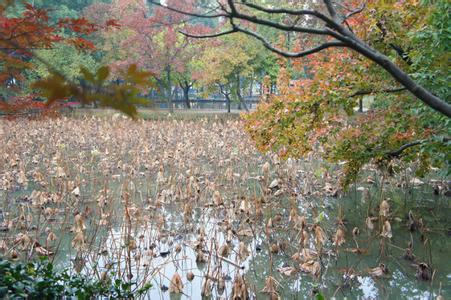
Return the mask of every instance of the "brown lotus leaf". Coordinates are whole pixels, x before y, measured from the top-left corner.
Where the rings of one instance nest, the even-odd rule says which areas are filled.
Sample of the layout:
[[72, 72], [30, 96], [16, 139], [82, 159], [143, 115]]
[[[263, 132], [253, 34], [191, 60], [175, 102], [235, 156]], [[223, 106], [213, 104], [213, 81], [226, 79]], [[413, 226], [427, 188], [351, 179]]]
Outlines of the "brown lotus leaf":
[[369, 270], [369, 274], [374, 277], [380, 277], [384, 276], [388, 274], [388, 270], [385, 265], [386, 264], [380, 263], [378, 267], [373, 268]]
[[281, 267], [283, 268], [278, 268], [277, 271], [286, 276], [292, 276], [297, 273], [297, 270], [293, 267]]
[[379, 215], [381, 216], [388, 217], [389, 215], [390, 206], [389, 203], [385, 200], [384, 200], [380, 203], [379, 210]]
[[327, 238], [326, 234], [322, 228], [317, 224], [316, 223], [314, 227], [315, 241], [317, 246], [320, 247], [326, 242]]
[[233, 281], [232, 288], [232, 300], [241, 300], [248, 299], [248, 288], [246, 283], [242, 275], [238, 274], [236, 274]]
[[183, 291], [183, 285], [182, 280], [178, 272], [175, 272], [173, 276], [170, 283], [169, 292], [172, 293], [182, 293]]
[[210, 297], [212, 293], [212, 284], [211, 280], [207, 277], [205, 277], [202, 285], [201, 294], [204, 297]]
[[381, 236], [388, 238], [392, 238], [392, 231], [390, 222], [387, 220], [386, 220], [383, 225], [382, 229]]
[[220, 256], [227, 257], [229, 256], [231, 251], [229, 246], [227, 245], [229, 244], [223, 244], [219, 249], [218, 253], [219, 253]]
[[339, 226], [335, 234], [334, 239], [334, 243], [336, 246], [340, 246], [346, 242], [345, 237], [345, 232], [341, 226]]
[[278, 282], [271, 276], [269, 276], [265, 281], [265, 285], [261, 292], [264, 293], [271, 295], [276, 294], [277, 296], [277, 290]]
[[245, 260], [250, 254], [248, 248], [245, 244], [245, 243], [241, 241], [239, 244], [238, 251], [238, 255], [241, 260]]
[[318, 276], [320, 275], [321, 270], [321, 266], [319, 262], [314, 260], [310, 260], [300, 265], [300, 269], [302, 272], [309, 273], [317, 277]]

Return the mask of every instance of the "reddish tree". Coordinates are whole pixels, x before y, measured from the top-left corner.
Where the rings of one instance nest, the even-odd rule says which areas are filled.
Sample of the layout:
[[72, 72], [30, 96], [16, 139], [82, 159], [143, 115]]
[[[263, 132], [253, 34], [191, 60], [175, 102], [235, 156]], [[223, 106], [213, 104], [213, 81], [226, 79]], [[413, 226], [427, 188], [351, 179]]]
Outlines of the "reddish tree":
[[[61, 19], [55, 22], [51, 21], [47, 10], [37, 8], [28, 3], [25, 3], [25, 10], [20, 17], [7, 17], [6, 10], [13, 4], [10, 0], [9, 2], [0, 6], [0, 59], [2, 63], [0, 67], [0, 83], [10, 89], [13, 90], [17, 88], [17, 84], [23, 79], [22, 72], [26, 69], [31, 67], [30, 61], [32, 57], [40, 58], [35, 56], [33, 50], [51, 48], [56, 42], [62, 42], [74, 45], [80, 49], [94, 49], [94, 44], [84, 37], [104, 27], [95, 24], [83, 18], [75, 19], [67, 18]], [[31, 97], [27, 96], [21, 100], [15, 97], [13, 103], [8, 103], [5, 98], [0, 103], [0, 110], [4, 110], [14, 111], [27, 108], [27, 103], [32, 107], [37, 106], [29, 101]], [[62, 30], [67, 30], [72, 33], [69, 37], [61, 35]], [[118, 26], [114, 21], [108, 20], [107, 26]]]
[[[147, 7], [142, 1], [134, 0], [116, 0], [109, 4], [97, 4], [90, 6], [84, 14], [90, 19], [100, 23], [105, 20], [106, 16], [114, 17], [121, 25], [120, 30], [109, 30], [101, 32], [104, 40], [104, 49], [108, 52], [106, 61], [117, 69], [132, 64], [136, 64], [141, 68], [148, 70], [154, 74], [161, 92], [168, 103], [168, 107], [172, 111], [172, 102], [174, 86], [178, 83], [184, 91], [186, 98], [194, 76], [186, 76], [190, 71], [188, 66], [190, 61], [199, 53], [202, 42], [190, 40], [185, 36], [178, 33], [182, 30], [188, 30], [203, 33], [208, 32], [204, 25], [191, 25], [188, 21], [186, 16], [168, 11], [158, 6]], [[170, 0], [170, 4], [185, 10], [190, 10], [193, 6], [190, 1], [178, 1]]]

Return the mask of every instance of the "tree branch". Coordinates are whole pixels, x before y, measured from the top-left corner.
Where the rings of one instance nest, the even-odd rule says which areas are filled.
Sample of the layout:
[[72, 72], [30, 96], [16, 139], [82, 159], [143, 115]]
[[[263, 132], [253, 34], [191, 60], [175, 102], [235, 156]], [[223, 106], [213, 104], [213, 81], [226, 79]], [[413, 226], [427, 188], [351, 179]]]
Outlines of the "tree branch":
[[248, 3], [243, 1], [242, 5], [243, 4], [248, 7], [252, 8], [256, 10], [270, 14], [285, 14], [297, 16], [308, 15], [314, 16], [322, 20], [328, 24], [329, 24], [334, 21], [332, 20], [325, 15], [320, 12], [313, 10], [294, 10], [283, 8], [279, 8], [275, 9], [271, 8], [267, 8], [253, 3]]
[[[408, 149], [415, 146], [420, 145], [424, 143], [429, 142], [432, 140], [430, 139], [422, 139], [424, 140], [419, 140], [408, 143], [403, 145], [399, 148], [393, 151], [387, 152], [386, 155], [392, 158], [394, 158], [399, 157], [402, 153], [403, 152]], [[451, 141], [451, 138], [449, 137], [443, 137], [441, 141], [442, 143], [446, 143], [450, 141]]]
[[320, 29], [305, 27], [301, 27], [293, 25], [292, 26], [286, 25], [280, 23], [274, 22], [270, 20], [258, 18], [258, 17], [240, 13], [236, 8], [233, 0], [227, 0], [231, 11], [228, 15], [229, 20], [234, 18], [248, 21], [253, 23], [278, 29], [285, 31], [293, 31], [303, 33], [307, 33], [319, 35], [331, 35], [331, 32], [324, 29]]
[[346, 44], [338, 41], [324, 43], [316, 47], [299, 52], [290, 52], [279, 49], [275, 47], [267, 40], [262, 36], [255, 32], [242, 28], [238, 26], [234, 25], [235, 31], [241, 32], [245, 34], [253, 37], [261, 41], [265, 47], [271, 51], [280, 55], [284, 57], [291, 58], [298, 58], [306, 56], [315, 53], [319, 52], [322, 50], [332, 47], [346, 47]]
[[417, 141], [413, 141], [413, 142], [402, 145], [401, 147], [396, 150], [388, 152], [387, 155], [388, 156], [394, 158], [399, 157], [402, 153], [403, 152], [409, 148], [419, 145], [427, 141], [428, 140], [419, 140]]
[[218, 37], [234, 33], [238, 32], [238, 30], [234, 28], [234, 29], [226, 31], [221, 32], [214, 34], [196, 35], [188, 33], [183, 31], [178, 31], [182, 34], [188, 37], [193, 38], [199, 39], [212, 38]]
[[387, 89], [378, 91], [366, 90], [358, 91], [348, 96], [350, 97], [350, 98], [358, 96], [373, 94], [378, 93], [393, 93], [405, 91], [407, 89], [404, 87], [400, 87], [402, 88]]
[[227, 17], [228, 15], [227, 13], [223, 13], [211, 15], [205, 14], [199, 14], [185, 11], [181, 10], [168, 6], [162, 4], [154, 1], [149, 1], [149, 3], [156, 5], [169, 10], [177, 13], [194, 17], [205, 18], [212, 18]]
[[407, 52], [401, 47], [392, 43], [389, 43], [390, 47], [395, 50], [395, 51], [408, 65], [412, 65], [412, 61], [409, 56]]
[[353, 11], [352, 11], [345, 16], [343, 22], [355, 15], [360, 13], [365, 9], [366, 5], [366, 3], [363, 3], [359, 8]]
[[323, 1], [325, 4], [329, 14], [335, 22], [337, 19], [337, 15], [332, 3], [330, 0], [323, 0]]

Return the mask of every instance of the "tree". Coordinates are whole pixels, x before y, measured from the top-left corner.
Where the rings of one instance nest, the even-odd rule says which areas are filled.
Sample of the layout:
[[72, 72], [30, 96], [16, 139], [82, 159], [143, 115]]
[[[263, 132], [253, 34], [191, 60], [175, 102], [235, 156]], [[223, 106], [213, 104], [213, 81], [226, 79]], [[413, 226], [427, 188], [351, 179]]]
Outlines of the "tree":
[[[91, 72], [95, 72], [100, 66], [89, 52], [84, 51], [80, 51], [71, 45], [63, 44], [57, 44], [50, 49], [43, 49], [35, 51], [37, 55], [42, 60], [49, 63], [53, 69], [57, 69], [66, 78], [72, 81], [74, 81], [82, 77], [80, 66], [83, 66]], [[27, 72], [27, 80], [30, 80], [48, 77], [51, 73], [46, 65], [39, 60], [33, 59], [30, 62], [35, 66]]]
[[[449, 75], [447, 63], [449, 59], [449, 41], [446, 33], [449, 27], [449, 3], [443, 0], [428, 5], [417, 1], [389, 2], [369, 1], [357, 7], [353, 1], [339, 3], [328, 1], [305, 3], [300, 7], [280, 8], [260, 5], [256, 2], [227, 0], [218, 10], [205, 16], [209, 18], [217, 17], [228, 18], [231, 29], [212, 34], [199, 36], [187, 32], [188, 36], [204, 38], [220, 37], [241, 32], [253, 37], [262, 42], [266, 48], [290, 60], [278, 79], [279, 95], [273, 95], [254, 112], [247, 117], [246, 127], [260, 149], [277, 151], [281, 156], [303, 156], [314, 150], [334, 162], [343, 161], [343, 185], [347, 186], [355, 180], [361, 169], [366, 163], [373, 162], [389, 173], [396, 172], [399, 160], [409, 162], [418, 162], [418, 176], [423, 174], [432, 166], [446, 166], [451, 162], [450, 135]], [[362, 95], [372, 95], [375, 99], [368, 112], [355, 114], [354, 110]], [[267, 34], [263, 28], [270, 28], [286, 34], [282, 43]], [[290, 83], [293, 71], [299, 73], [301, 79], [294, 84]]]
[[[50, 106], [56, 102], [73, 97], [84, 103], [94, 103], [99, 101], [101, 105], [115, 108], [135, 117], [137, 113], [135, 105], [143, 100], [139, 97], [140, 89], [149, 85], [149, 73], [139, 71], [136, 66], [131, 65], [125, 70], [120, 71], [124, 81], [124, 85], [113, 85], [107, 81], [111, 69], [107, 66], [99, 67], [95, 73], [81, 66], [82, 82], [69, 78], [69, 74], [62, 72], [44, 58], [40, 56], [37, 50], [44, 49], [51, 49], [62, 43], [72, 46], [80, 50], [95, 50], [94, 44], [86, 38], [101, 28], [118, 26], [114, 20], [109, 19], [103, 24], [95, 24], [84, 18], [61, 18], [52, 20], [47, 9], [38, 8], [25, 2], [23, 10], [19, 7], [15, 7], [13, 1], [8, 1], [0, 6], [0, 57], [2, 61], [0, 68], [0, 79], [11, 93], [6, 96], [20, 103], [9, 103], [7, 98], [0, 105], [0, 109], [4, 111], [15, 112], [20, 109], [27, 109], [27, 104], [33, 104], [34, 95], [26, 95], [22, 98], [26, 100], [21, 102], [21, 97], [12, 97], [14, 92], [20, 94], [23, 89], [24, 71], [28, 70], [33, 64], [32, 60], [45, 66], [49, 72], [49, 76], [42, 78], [29, 86], [35, 92], [47, 99], [46, 106]], [[8, 13], [15, 8], [20, 10], [16, 13]]]
[[[329, 0], [322, 0], [322, 9], [309, 8], [303, 9], [271, 8], [246, 1], [228, 0], [217, 7], [217, 12], [212, 14], [191, 13], [169, 5], [164, 6], [172, 11], [194, 16], [208, 18], [227, 18], [230, 22], [231, 29], [210, 35], [197, 35], [186, 33], [189, 37], [208, 38], [241, 32], [260, 40], [268, 49], [283, 56], [291, 58], [299, 58], [331, 48], [349, 48], [366, 57], [387, 71], [393, 78], [424, 103], [435, 110], [451, 118], [451, 105], [412, 79], [401, 67], [380, 51], [365, 41], [363, 37], [357, 35], [353, 30], [350, 23], [365, 10], [366, 5], [355, 8], [353, 1], [346, 2], [337, 4]], [[276, 47], [263, 36], [248, 26], [249, 23], [265, 26], [296, 34], [305, 34], [317, 37], [324, 37], [319, 44], [310, 48], [294, 52], [285, 51]], [[285, 22], [272, 21], [272, 16], [286, 16]], [[308, 26], [308, 19], [315, 19], [321, 26]], [[254, 12], [263, 13], [264, 17], [256, 16]], [[370, 5], [379, 5], [378, 1], [371, 1]]]
[[[401, 86], [372, 62], [347, 48], [330, 50], [302, 59], [292, 59], [293, 67], [305, 71], [308, 79], [300, 81], [296, 87], [288, 87], [288, 73], [281, 81], [286, 83], [280, 94], [272, 96], [269, 102], [259, 106], [256, 112], [248, 117], [247, 129], [262, 150], [277, 150], [281, 156], [302, 156], [314, 150], [320, 151], [323, 156], [335, 162], [342, 161], [344, 170], [343, 185], [347, 186], [354, 181], [364, 165], [372, 161], [389, 173], [396, 172], [400, 165], [399, 160], [406, 162], [418, 162], [417, 175], [423, 175], [431, 166], [446, 167], [451, 162], [449, 137], [450, 133], [449, 119], [427, 108], [416, 100]], [[408, 69], [422, 85], [434, 88], [438, 96], [449, 100], [449, 89], [445, 89], [448, 78], [446, 63], [448, 49], [446, 37], [436, 34], [450, 22], [441, 12], [445, 10], [445, 2], [438, 2], [434, 8], [423, 6], [417, 3], [403, 4], [404, 10], [394, 10], [395, 6], [382, 5], [370, 15], [363, 15], [353, 24], [356, 34], [365, 34], [368, 28], [373, 29], [367, 37], [368, 41], [388, 53], [394, 61]], [[357, 114], [353, 112], [361, 95], [372, 95], [375, 99], [368, 112]], [[425, 38], [434, 40], [435, 51], [426, 46]], [[382, 16], [384, 26], [380, 29]], [[401, 48], [406, 50], [399, 54]]]
[[[17, 13], [13, 11], [9, 12], [12, 8], [12, 3], [4, 5], [0, 6], [0, 23], [2, 24], [0, 28], [0, 58], [2, 62], [0, 65], [0, 82], [4, 82], [9, 92], [5, 97], [13, 95], [17, 90], [24, 79], [22, 72], [32, 66], [31, 59], [34, 55], [33, 51], [37, 49], [49, 49], [56, 43], [66, 43], [78, 48], [88, 49], [93, 45], [81, 36], [95, 31], [95, 25], [88, 22], [82, 19], [59, 19], [52, 24], [47, 10], [37, 8], [29, 4], [25, 4], [23, 10]], [[61, 35], [61, 30], [66, 30], [74, 33], [70, 36], [66, 36]]]
[[209, 88], [210, 91], [217, 90], [226, 98], [228, 112], [230, 112], [230, 105], [233, 100], [237, 101], [247, 109], [243, 96], [243, 92], [250, 81], [254, 78], [257, 72], [264, 76], [264, 68], [261, 61], [269, 56], [262, 55], [263, 47], [245, 35], [236, 35], [234, 36], [226, 36], [214, 42], [214, 46], [207, 48], [201, 60], [203, 62], [199, 67], [199, 73], [202, 74], [199, 80], [201, 84]]
[[[185, 17], [175, 13], [169, 13], [160, 7], [150, 7], [141, 1], [131, 0], [117, 0], [109, 4], [95, 4], [87, 9], [86, 16], [90, 19], [98, 22], [112, 16], [121, 24], [121, 28], [102, 32], [104, 43], [102, 48], [106, 54], [103, 62], [119, 67], [134, 64], [153, 73], [160, 90], [168, 104], [168, 108], [172, 113], [173, 105], [174, 87], [178, 84], [182, 85], [186, 98], [192, 85], [190, 66], [191, 62], [201, 51], [200, 42], [189, 42], [186, 37], [177, 32], [181, 30], [189, 30], [204, 33], [204, 26], [197, 24], [190, 24], [185, 21]], [[173, 5], [182, 5], [181, 9], [189, 9], [189, 2], [169, 1]]]

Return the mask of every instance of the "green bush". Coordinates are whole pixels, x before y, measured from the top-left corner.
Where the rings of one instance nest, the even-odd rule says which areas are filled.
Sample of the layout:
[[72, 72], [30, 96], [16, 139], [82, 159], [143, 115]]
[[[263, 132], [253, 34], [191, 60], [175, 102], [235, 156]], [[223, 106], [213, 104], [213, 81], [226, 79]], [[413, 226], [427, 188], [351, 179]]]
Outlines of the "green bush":
[[68, 297], [74, 297], [78, 299], [90, 299], [98, 297], [114, 299], [130, 299], [145, 294], [151, 287], [150, 283], [139, 289], [132, 291], [133, 283], [125, 282], [120, 279], [105, 282], [98, 280], [94, 280], [84, 275], [78, 274], [71, 274], [67, 269], [59, 272], [54, 269], [52, 264], [46, 258], [42, 258], [35, 262], [23, 263], [25, 262], [13, 262], [0, 258], [0, 299], [62, 299]]

